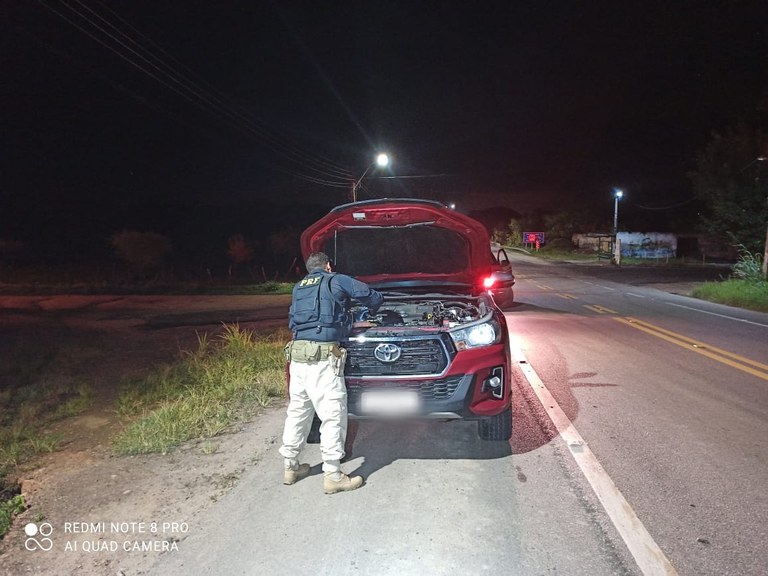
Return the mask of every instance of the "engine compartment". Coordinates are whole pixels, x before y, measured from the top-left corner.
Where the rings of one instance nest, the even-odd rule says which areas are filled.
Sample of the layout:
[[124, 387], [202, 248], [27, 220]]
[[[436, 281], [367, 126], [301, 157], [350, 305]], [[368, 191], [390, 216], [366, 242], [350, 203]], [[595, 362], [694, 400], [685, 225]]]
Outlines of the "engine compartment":
[[354, 323], [358, 325], [364, 324], [370, 327], [450, 327], [479, 320], [491, 311], [484, 299], [476, 298], [448, 298], [444, 299], [428, 298], [419, 299], [401, 298], [386, 298], [379, 310], [374, 314], [370, 314], [368, 309], [362, 305], [351, 308]]

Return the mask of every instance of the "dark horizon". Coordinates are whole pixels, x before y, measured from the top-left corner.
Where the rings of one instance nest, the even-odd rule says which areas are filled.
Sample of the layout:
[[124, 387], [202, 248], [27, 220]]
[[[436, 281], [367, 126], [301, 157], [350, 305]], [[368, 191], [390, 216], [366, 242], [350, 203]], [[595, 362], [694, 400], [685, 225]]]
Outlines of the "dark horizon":
[[21, 240], [38, 247], [56, 241], [56, 255], [129, 226], [161, 232], [190, 230], [185, 217], [215, 236], [239, 233], [262, 238], [261, 231], [302, 225], [319, 211], [348, 201], [351, 183], [363, 173], [378, 149], [391, 153], [392, 168], [364, 179], [361, 196], [434, 198], [466, 212], [500, 207], [523, 213], [591, 208], [610, 222], [613, 187], [625, 189], [621, 210], [625, 220], [667, 227], [691, 219], [692, 191], [685, 174], [714, 131], [721, 131], [741, 120], [764, 123], [768, 102], [768, 8], [763, 2], [593, 3], [587, 5], [492, 2], [476, 7], [398, 2], [366, 6], [331, 2], [319, 9], [311, 3], [234, 2], [221, 6], [136, 1], [105, 4], [95, 0], [70, 3], [46, 1], [3, 5], [3, 138], [0, 240]]

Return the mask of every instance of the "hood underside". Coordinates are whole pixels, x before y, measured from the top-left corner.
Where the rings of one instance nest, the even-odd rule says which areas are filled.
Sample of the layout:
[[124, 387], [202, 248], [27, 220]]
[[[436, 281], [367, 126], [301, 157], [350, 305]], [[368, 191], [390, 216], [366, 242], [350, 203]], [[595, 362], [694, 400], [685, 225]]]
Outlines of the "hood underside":
[[332, 260], [336, 271], [356, 277], [367, 283], [394, 286], [402, 281], [404, 285], [446, 283], [476, 284], [479, 276], [488, 271], [492, 263], [488, 233], [482, 224], [437, 202], [411, 199], [380, 199], [358, 202], [339, 206], [308, 228], [302, 235], [301, 242], [302, 254], [305, 259], [313, 252], [325, 252]]

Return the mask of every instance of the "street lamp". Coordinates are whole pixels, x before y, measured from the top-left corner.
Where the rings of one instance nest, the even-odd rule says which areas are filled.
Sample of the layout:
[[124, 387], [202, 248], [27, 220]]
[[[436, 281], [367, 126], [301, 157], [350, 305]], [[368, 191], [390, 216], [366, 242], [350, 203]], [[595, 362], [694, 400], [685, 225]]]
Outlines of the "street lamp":
[[[764, 250], [762, 266], [762, 275], [765, 280], [768, 280], [768, 225], [766, 228], [766, 238], [764, 246]], [[768, 158], [761, 156], [757, 158], [752, 162], [765, 162]], [[768, 196], [766, 199], [766, 203], [768, 206]], [[755, 182], [759, 182], [759, 175], [758, 177]], [[761, 167], [765, 165], [762, 163]]]
[[368, 173], [374, 166], [381, 168], [388, 166], [389, 162], [389, 158], [387, 154], [383, 153], [379, 153], [376, 157], [374, 161], [369, 165], [363, 173], [357, 180], [352, 183], [352, 201], [355, 202], [357, 201], [357, 192], [359, 188], [360, 184], [364, 178]]
[[614, 189], [614, 211], [613, 228], [613, 232], [614, 238], [617, 234], [618, 230], [617, 226], [618, 222], [618, 207], [619, 201], [623, 196], [623, 191], [620, 189]]
[[611, 246], [613, 255], [612, 258], [612, 263], [619, 265], [621, 256], [620, 251], [620, 244], [617, 236], [618, 230], [618, 207], [619, 201], [623, 196], [623, 190], [616, 188], [614, 190], [614, 208], [613, 231], [612, 246]]

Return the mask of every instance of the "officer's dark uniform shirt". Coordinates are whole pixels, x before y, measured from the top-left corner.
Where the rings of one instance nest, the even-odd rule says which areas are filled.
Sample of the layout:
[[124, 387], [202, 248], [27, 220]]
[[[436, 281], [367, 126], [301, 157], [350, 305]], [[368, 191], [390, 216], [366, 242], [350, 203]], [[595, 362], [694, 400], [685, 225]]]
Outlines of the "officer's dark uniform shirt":
[[346, 310], [346, 303], [352, 298], [368, 308], [371, 313], [375, 313], [383, 302], [383, 296], [364, 283], [344, 274], [316, 271], [309, 274], [294, 286], [292, 301], [289, 312], [289, 327], [293, 333], [295, 340], [307, 340], [323, 342], [338, 342], [347, 336], [351, 328], [352, 321]]

